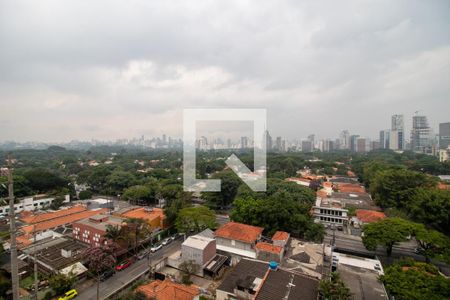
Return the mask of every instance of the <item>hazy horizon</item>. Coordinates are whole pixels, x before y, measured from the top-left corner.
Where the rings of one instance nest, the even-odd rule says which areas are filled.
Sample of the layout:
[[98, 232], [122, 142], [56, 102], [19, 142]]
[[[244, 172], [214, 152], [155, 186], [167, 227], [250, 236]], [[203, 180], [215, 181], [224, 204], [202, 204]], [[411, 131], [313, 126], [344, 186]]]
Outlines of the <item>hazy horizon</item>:
[[318, 138], [336, 138], [343, 129], [376, 140], [379, 130], [390, 128], [391, 114], [404, 114], [407, 139], [414, 111], [427, 116], [431, 126], [437, 134], [438, 124], [450, 121], [450, 1], [342, 1], [337, 4], [327, 1], [212, 1], [196, 2], [130, 1], [123, 3], [104, 1], [0, 1], [0, 103], [2, 110], [0, 121], [0, 140], [55, 142], [101, 140], [166, 135], [182, 137], [182, 108], [267, 108], [268, 129], [273, 137], [282, 136], [287, 139], [301, 139], [314, 132]]

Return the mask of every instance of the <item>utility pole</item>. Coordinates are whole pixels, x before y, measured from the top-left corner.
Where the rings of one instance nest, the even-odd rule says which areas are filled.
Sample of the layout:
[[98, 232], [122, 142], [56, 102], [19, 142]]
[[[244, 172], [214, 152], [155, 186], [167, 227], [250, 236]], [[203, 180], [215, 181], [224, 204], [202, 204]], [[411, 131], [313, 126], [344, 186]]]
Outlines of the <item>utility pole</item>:
[[8, 154], [8, 169], [7, 173], [8, 183], [9, 205], [10, 227], [10, 241], [11, 265], [11, 269], [13, 300], [19, 300], [19, 286], [18, 269], [17, 254], [16, 235], [15, 212], [14, 201], [13, 178], [13, 174], [11, 163], [11, 158]]
[[36, 243], [36, 228], [35, 230], [36, 225], [33, 225], [33, 234], [34, 242], [33, 240], [34, 246], [33, 254], [34, 258], [34, 284], [35, 288], [34, 299], [37, 300], [38, 300], [38, 271], [37, 262]]

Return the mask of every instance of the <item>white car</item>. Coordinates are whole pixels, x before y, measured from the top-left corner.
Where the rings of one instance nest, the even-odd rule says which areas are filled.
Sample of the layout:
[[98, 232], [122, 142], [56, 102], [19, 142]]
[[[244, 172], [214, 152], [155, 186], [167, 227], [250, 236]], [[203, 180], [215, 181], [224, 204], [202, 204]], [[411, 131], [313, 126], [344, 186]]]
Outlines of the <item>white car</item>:
[[150, 249], [152, 253], [153, 253], [161, 249], [162, 248], [162, 244], [158, 244], [160, 245], [155, 245]]
[[170, 237], [167, 238], [162, 241], [162, 245], [164, 245], [164, 246], [172, 242], [172, 238]]

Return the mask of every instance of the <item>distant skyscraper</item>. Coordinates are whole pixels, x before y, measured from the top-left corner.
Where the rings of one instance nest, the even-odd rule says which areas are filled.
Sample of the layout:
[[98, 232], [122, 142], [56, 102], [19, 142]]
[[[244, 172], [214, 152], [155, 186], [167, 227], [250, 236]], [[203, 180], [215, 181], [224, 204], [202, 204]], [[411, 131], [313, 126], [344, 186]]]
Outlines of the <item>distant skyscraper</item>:
[[393, 150], [403, 150], [404, 148], [404, 136], [405, 138], [404, 131], [404, 120], [403, 115], [393, 115], [391, 119], [391, 123], [390, 142], [390, 146], [389, 148]]
[[275, 146], [277, 151], [281, 151], [282, 149], [282, 139], [279, 135], [276, 139], [276, 144]]
[[356, 152], [357, 150], [357, 140], [359, 137], [359, 135], [351, 135], [350, 138], [350, 149], [352, 152]]
[[266, 147], [266, 151], [268, 151], [272, 150], [273, 146], [273, 141], [271, 135], [270, 135], [268, 130], [266, 130], [265, 133]]
[[314, 151], [315, 143], [315, 136], [314, 134], [310, 134], [308, 137], [308, 139], [311, 143], [312, 144], [312, 148]]
[[448, 148], [450, 145], [450, 122], [446, 122], [448, 123], [440, 123], [439, 126], [439, 148], [442, 149], [448, 149]]
[[371, 146], [370, 139], [362, 137], [358, 137], [357, 139], [356, 137], [356, 152], [358, 152], [362, 153], [367, 152], [371, 150]]
[[411, 150], [417, 152], [423, 153], [427, 153], [431, 149], [432, 143], [432, 131], [428, 124], [427, 117], [422, 115], [414, 115], [413, 118], [413, 123], [411, 133]]
[[380, 145], [379, 144], [380, 149], [389, 149], [390, 147], [390, 130], [381, 130], [379, 139]]
[[340, 144], [339, 142], [340, 149], [350, 149], [350, 134], [348, 130], [343, 130], [340, 135], [340, 140], [339, 138]]
[[245, 149], [248, 148], [249, 144], [248, 146], [248, 137], [243, 136], [242, 138], [241, 136], [241, 149]]
[[313, 152], [313, 147], [311, 141], [307, 140], [304, 140], [301, 142], [302, 152]]

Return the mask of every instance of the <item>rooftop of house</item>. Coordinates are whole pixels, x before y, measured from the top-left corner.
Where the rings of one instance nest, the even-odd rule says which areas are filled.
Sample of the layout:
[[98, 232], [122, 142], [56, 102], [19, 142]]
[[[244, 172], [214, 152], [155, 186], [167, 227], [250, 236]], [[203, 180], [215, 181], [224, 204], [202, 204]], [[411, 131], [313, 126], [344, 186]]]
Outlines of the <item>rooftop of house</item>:
[[234, 269], [231, 270], [224, 279], [221, 284], [217, 289], [229, 293], [234, 294], [234, 291], [238, 284], [238, 282], [242, 282], [248, 278], [252, 278], [254, 279], [258, 278], [262, 280], [265, 276], [268, 270], [268, 263], [260, 261], [245, 259], [241, 259]]
[[367, 210], [359, 209], [357, 210], [356, 211], [356, 216], [361, 222], [365, 223], [369, 223], [376, 222], [385, 218], [386, 218], [386, 216], [383, 212], [377, 211]]
[[218, 237], [235, 240], [241, 241], [247, 243], [252, 243], [256, 241], [260, 236], [264, 229], [260, 227], [234, 222], [230, 222], [223, 225], [215, 231], [215, 236]]
[[148, 221], [152, 221], [158, 218], [164, 219], [164, 213], [162, 209], [161, 208], [139, 207], [134, 207], [132, 208], [124, 211], [118, 214], [122, 217], [127, 218], [132, 218], [143, 219]]
[[272, 240], [275, 241], [275, 240], [278, 241], [286, 241], [288, 240], [290, 235], [289, 234], [289, 233], [282, 231], [278, 231], [272, 236]]
[[28, 255], [34, 255], [36, 254], [38, 262], [48, 269], [50, 268], [54, 271], [60, 270], [72, 264], [77, 261], [81, 260], [84, 250], [88, 248], [87, 245], [76, 240], [65, 237], [63, 238], [51, 239], [42, 241], [35, 246], [30, 246], [21, 251]]
[[337, 184], [337, 189], [338, 187], [339, 192], [344, 193], [365, 193], [366, 191], [364, 187], [359, 184]]
[[139, 286], [136, 290], [145, 294], [149, 298], [153, 298], [157, 300], [170, 300], [174, 299], [181, 300], [192, 300], [196, 296], [200, 294], [200, 290], [197, 286], [193, 285], [188, 286], [180, 284], [173, 282], [168, 279], [163, 280], [165, 281], [157, 280], [153, 281], [145, 285]]
[[268, 252], [273, 253], [278, 255], [283, 252], [283, 247], [274, 245], [269, 243], [263, 242], [258, 242], [255, 246], [256, 249], [260, 251]]
[[106, 231], [108, 225], [115, 226], [121, 226], [125, 221], [125, 219], [120, 217], [111, 215], [100, 214], [91, 217], [80, 220], [74, 223], [74, 225], [79, 224], [80, 224], [94, 228], [98, 230], [105, 231]]
[[379, 211], [382, 210], [376, 206], [368, 193], [351, 193], [333, 192], [332, 194], [326, 197], [318, 197], [316, 201], [316, 207], [330, 208], [341, 209], [347, 209], [350, 207], [357, 209], [363, 209]]
[[298, 299], [307, 300], [313, 300], [317, 299], [318, 293], [319, 280], [308, 276], [295, 273], [280, 269], [276, 270], [269, 270], [264, 279], [261, 287], [256, 295], [255, 300], [294, 300]]
[[328, 180], [333, 183], [349, 183], [358, 184], [358, 182], [357, 178], [353, 177], [341, 176], [334, 176]]
[[187, 238], [182, 244], [184, 246], [185, 246], [197, 249], [205, 249], [210, 243], [215, 241], [215, 240], [210, 238], [198, 235], [194, 235]]
[[35, 231], [42, 231], [73, 223], [80, 220], [91, 217], [98, 214], [105, 213], [108, 209], [97, 209], [93, 210], [87, 210], [76, 213], [71, 214], [52, 219], [32, 225], [28, 225], [21, 228], [20, 229], [23, 233], [27, 234], [31, 234]]
[[80, 212], [88, 210], [84, 206], [80, 205], [76, 205], [76, 206], [69, 207], [67, 208], [63, 208], [59, 210], [50, 212], [41, 212], [33, 213], [26, 211], [22, 212], [20, 218], [21, 221], [27, 224], [34, 224], [42, 222], [61, 217]]

